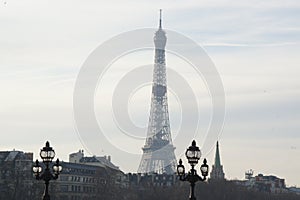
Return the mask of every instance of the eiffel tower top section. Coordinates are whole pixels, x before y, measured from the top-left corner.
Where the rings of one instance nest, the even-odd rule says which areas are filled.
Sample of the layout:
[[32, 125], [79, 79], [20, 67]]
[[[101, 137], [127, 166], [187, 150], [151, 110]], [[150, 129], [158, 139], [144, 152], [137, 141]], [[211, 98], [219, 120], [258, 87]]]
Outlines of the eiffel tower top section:
[[167, 39], [165, 31], [162, 28], [162, 11], [160, 8], [160, 13], [159, 28], [156, 32], [154, 38], [155, 48], [157, 49], [164, 50], [166, 45]]

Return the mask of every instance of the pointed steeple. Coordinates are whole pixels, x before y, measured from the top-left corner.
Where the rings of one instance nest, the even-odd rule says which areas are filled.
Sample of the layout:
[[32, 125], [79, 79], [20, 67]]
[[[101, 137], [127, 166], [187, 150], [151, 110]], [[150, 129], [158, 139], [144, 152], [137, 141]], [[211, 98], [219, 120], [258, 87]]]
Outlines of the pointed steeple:
[[159, 25], [159, 29], [162, 29], [162, 9], [160, 9], [160, 14]]
[[221, 165], [220, 157], [219, 148], [219, 144], [217, 140], [216, 148], [215, 161], [214, 166], [216, 167], [220, 167]]
[[222, 167], [221, 162], [219, 148], [219, 144], [217, 140], [216, 149], [215, 158], [215, 162], [213, 166], [212, 165], [212, 170], [210, 175], [210, 179], [213, 180], [223, 180], [225, 179], [225, 175], [223, 169], [223, 165]]

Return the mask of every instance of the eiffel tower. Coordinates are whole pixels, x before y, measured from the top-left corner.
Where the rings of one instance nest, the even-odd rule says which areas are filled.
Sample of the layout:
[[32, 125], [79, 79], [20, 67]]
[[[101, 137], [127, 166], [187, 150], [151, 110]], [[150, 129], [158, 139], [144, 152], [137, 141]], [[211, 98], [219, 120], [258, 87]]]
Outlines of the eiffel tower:
[[159, 29], [156, 32], [154, 37], [155, 51], [155, 61], [153, 73], [152, 93], [151, 100], [151, 106], [146, 141], [144, 147], [142, 148], [143, 152], [142, 158], [139, 166], [138, 173], [157, 173], [161, 174], [164, 173], [171, 174], [175, 173], [176, 161], [175, 155], [174, 151], [175, 149], [172, 143], [170, 127], [168, 107], [167, 92], [166, 70], [165, 57], [165, 47], [167, 39], [165, 31], [162, 28], [162, 20], [161, 16], [162, 12], [160, 11]]

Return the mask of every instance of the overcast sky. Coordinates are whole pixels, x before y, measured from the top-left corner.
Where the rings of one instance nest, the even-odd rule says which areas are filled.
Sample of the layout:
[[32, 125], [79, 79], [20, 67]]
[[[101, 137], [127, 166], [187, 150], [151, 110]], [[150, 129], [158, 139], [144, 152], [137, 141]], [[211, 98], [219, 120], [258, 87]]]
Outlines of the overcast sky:
[[[163, 27], [176, 31], [192, 39], [202, 46], [214, 63], [223, 81], [226, 98], [226, 116], [223, 130], [219, 137], [222, 162], [227, 179], [243, 179], [245, 170], [252, 169], [257, 173], [270, 174], [285, 178], [289, 186], [296, 185], [300, 186], [300, 136], [299, 132], [300, 126], [300, 68], [300, 2], [296, 0], [271, 0], [235, 1], [231, 0], [197, 1], [112, 1], [108, 2], [95, 0], [82, 1], [76, 0], [53, 1], [35, 0], [0, 0], [0, 7], [0, 127], [1, 135], [0, 150], [10, 150], [15, 149], [34, 153], [37, 159], [39, 150], [48, 139], [60, 158], [67, 161], [69, 153], [84, 149], [88, 153], [95, 154], [80, 139], [76, 131], [73, 114], [73, 91], [76, 78], [82, 65], [92, 51], [103, 42], [120, 33], [140, 28], [156, 28], [158, 24], [158, 9], [163, 8]], [[200, 131], [205, 131], [209, 121], [209, 96], [201, 79], [195, 81], [191, 71], [185, 70], [184, 65], [177, 57], [167, 54], [167, 62], [180, 72], [192, 83], [193, 90], [199, 91], [199, 102], [200, 118]], [[150, 86], [141, 88], [131, 100], [128, 110], [134, 123], [141, 127], [146, 127], [149, 114], [150, 96]], [[122, 157], [109, 149], [102, 149], [100, 155], [111, 155], [113, 162], [126, 172], [137, 170], [143, 141], [125, 146], [120, 140], [126, 151], [137, 151], [136, 155]], [[110, 75], [118, 77], [118, 72], [128, 70], [129, 62], [145, 60], [145, 65], [153, 62], [153, 52], [149, 51], [141, 54], [137, 53], [121, 59], [114, 63], [114, 70], [110, 70]], [[175, 96], [169, 91], [171, 127], [175, 135], [180, 121], [180, 108]], [[97, 104], [95, 108], [101, 108], [101, 95], [95, 95]], [[183, 154], [177, 150], [185, 147], [176, 140], [177, 156]], [[211, 165], [213, 161], [214, 151], [206, 154]], [[102, 89], [113, 90], [109, 84]], [[116, 127], [111, 127], [112, 133]]]

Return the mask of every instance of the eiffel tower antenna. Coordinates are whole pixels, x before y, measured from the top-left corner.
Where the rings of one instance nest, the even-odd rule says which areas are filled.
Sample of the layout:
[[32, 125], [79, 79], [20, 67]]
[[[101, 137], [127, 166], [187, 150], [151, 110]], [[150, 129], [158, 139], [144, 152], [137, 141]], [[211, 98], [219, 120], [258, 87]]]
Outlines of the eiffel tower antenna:
[[159, 25], [159, 29], [162, 29], [162, 9], [160, 9], [160, 14]]

